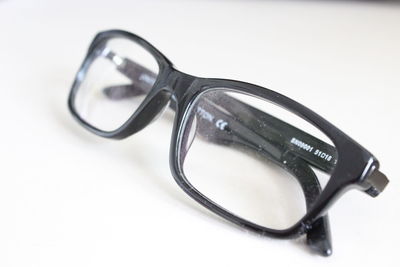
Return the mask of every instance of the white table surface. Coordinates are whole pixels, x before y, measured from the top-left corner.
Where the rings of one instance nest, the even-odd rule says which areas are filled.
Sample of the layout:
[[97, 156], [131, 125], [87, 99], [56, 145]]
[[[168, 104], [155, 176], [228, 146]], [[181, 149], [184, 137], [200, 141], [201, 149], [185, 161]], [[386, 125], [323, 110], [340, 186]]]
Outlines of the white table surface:
[[[400, 5], [389, 1], [124, 1], [44, 1], [0, 0], [0, 113], [1, 129], [0, 148], [0, 266], [270, 266], [399, 266], [400, 210], [399, 170], [400, 86]], [[200, 76], [233, 78], [262, 85], [285, 94], [318, 112], [374, 153], [381, 162], [381, 169], [392, 181], [382, 195], [374, 199], [358, 191], [351, 191], [336, 203], [330, 212], [334, 251], [332, 257], [324, 258], [311, 253], [302, 240], [279, 240], [252, 234], [223, 220], [201, 207], [182, 192], [172, 179], [168, 164], [168, 154], [171, 126], [167, 119], [161, 118], [140, 133], [122, 141], [112, 141], [100, 138], [83, 130], [71, 117], [66, 106], [67, 95], [74, 75], [94, 34], [99, 30], [121, 28], [137, 33], [151, 42], [171, 59], [180, 70]]]

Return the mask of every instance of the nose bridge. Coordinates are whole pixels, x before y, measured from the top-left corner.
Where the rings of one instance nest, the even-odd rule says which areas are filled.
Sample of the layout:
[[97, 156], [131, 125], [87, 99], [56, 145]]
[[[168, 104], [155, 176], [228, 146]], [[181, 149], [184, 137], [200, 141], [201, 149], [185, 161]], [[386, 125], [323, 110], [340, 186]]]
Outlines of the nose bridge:
[[170, 74], [168, 78], [168, 83], [167, 87], [168, 89], [171, 93], [173, 95], [172, 100], [177, 102], [181, 102], [185, 95], [185, 94], [193, 83], [195, 81], [196, 77], [193, 76], [182, 72], [175, 69], [173, 69]]

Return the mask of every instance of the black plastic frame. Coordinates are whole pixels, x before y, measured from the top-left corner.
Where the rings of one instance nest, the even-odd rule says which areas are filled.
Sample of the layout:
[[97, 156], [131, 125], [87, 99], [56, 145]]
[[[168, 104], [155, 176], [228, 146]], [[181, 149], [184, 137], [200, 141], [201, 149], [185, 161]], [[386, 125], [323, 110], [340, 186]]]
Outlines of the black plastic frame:
[[[328, 208], [345, 192], [351, 188], [356, 188], [366, 192], [372, 196], [378, 195], [383, 189], [387, 183], [386, 177], [378, 171], [379, 163], [373, 155], [337, 128], [320, 116], [306, 107], [285, 96], [271, 90], [255, 85], [239, 81], [222, 79], [202, 78], [186, 74], [176, 69], [173, 65], [164, 55], [148, 42], [138, 36], [128, 32], [119, 30], [111, 30], [100, 33], [95, 37], [73, 84], [68, 101], [70, 111], [82, 126], [94, 133], [105, 138], [121, 139], [129, 136], [144, 128], [170, 103], [176, 112], [171, 141], [170, 158], [170, 165], [173, 176], [180, 187], [190, 196], [202, 205], [228, 220], [243, 227], [261, 234], [281, 238], [294, 238], [311, 231], [315, 222], [327, 213]], [[187, 112], [198, 95], [213, 88], [228, 88], [236, 91], [254, 95], [274, 103], [298, 115], [312, 124], [328, 136], [334, 144], [338, 154], [338, 158], [336, 166], [327, 185], [303, 218], [290, 228], [283, 230], [276, 230], [263, 227], [236, 216], [225, 210], [206, 198], [188, 183], [179, 164], [179, 143], [182, 139], [182, 128]], [[76, 91], [87, 68], [89, 62], [93, 59], [96, 46], [111, 38], [127, 38], [139, 44], [155, 57], [159, 66], [159, 73], [152, 89], [135, 113], [117, 130], [109, 132], [102, 131], [85, 122], [76, 111], [73, 103]], [[332, 253], [325, 251], [326, 256]]]

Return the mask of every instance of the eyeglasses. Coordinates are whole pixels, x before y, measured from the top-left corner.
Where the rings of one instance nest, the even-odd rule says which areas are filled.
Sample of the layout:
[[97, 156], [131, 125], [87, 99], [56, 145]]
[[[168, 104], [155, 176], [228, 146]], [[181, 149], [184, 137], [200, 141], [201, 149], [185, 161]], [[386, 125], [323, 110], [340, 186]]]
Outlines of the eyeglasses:
[[389, 181], [379, 170], [379, 163], [373, 155], [323, 118], [302, 105], [276, 92], [251, 84], [233, 80], [200, 78], [178, 71], [167, 58], [147, 41], [131, 33], [119, 30], [100, 32], [94, 39], [73, 84], [69, 98], [69, 109], [82, 126], [96, 134], [107, 138], [122, 139], [138, 132], [159, 116], [169, 106], [175, 113], [175, 117], [170, 150], [170, 165], [173, 176], [180, 187], [197, 202], [231, 222], [261, 234], [279, 238], [292, 238], [306, 234], [308, 246], [322, 255], [329, 256], [332, 252], [327, 210], [347, 189], [356, 188], [374, 197], [383, 191]]

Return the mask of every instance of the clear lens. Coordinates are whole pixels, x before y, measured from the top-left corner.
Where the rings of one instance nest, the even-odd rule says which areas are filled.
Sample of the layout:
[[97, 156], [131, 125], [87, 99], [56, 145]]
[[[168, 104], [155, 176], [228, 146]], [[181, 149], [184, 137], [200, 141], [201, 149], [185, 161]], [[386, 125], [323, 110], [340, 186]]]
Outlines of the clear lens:
[[294, 225], [306, 214], [307, 208], [313, 203], [325, 186], [335, 166], [337, 157], [336, 150], [328, 137], [315, 127], [300, 117], [278, 106], [257, 97], [222, 88], [209, 90], [197, 97], [189, 111], [180, 135], [180, 151], [179, 160], [184, 174], [188, 182], [197, 190], [211, 201], [239, 217], [259, 225], [272, 229], [286, 229]]
[[97, 45], [83, 70], [78, 75], [78, 86], [75, 90], [74, 106], [79, 116], [88, 123], [97, 128], [103, 131], [112, 131], [117, 129], [123, 125], [134, 113], [143, 101], [155, 83], [159, 70], [158, 64], [155, 58], [148, 51], [138, 44], [130, 40], [121, 38], [114, 38]]

